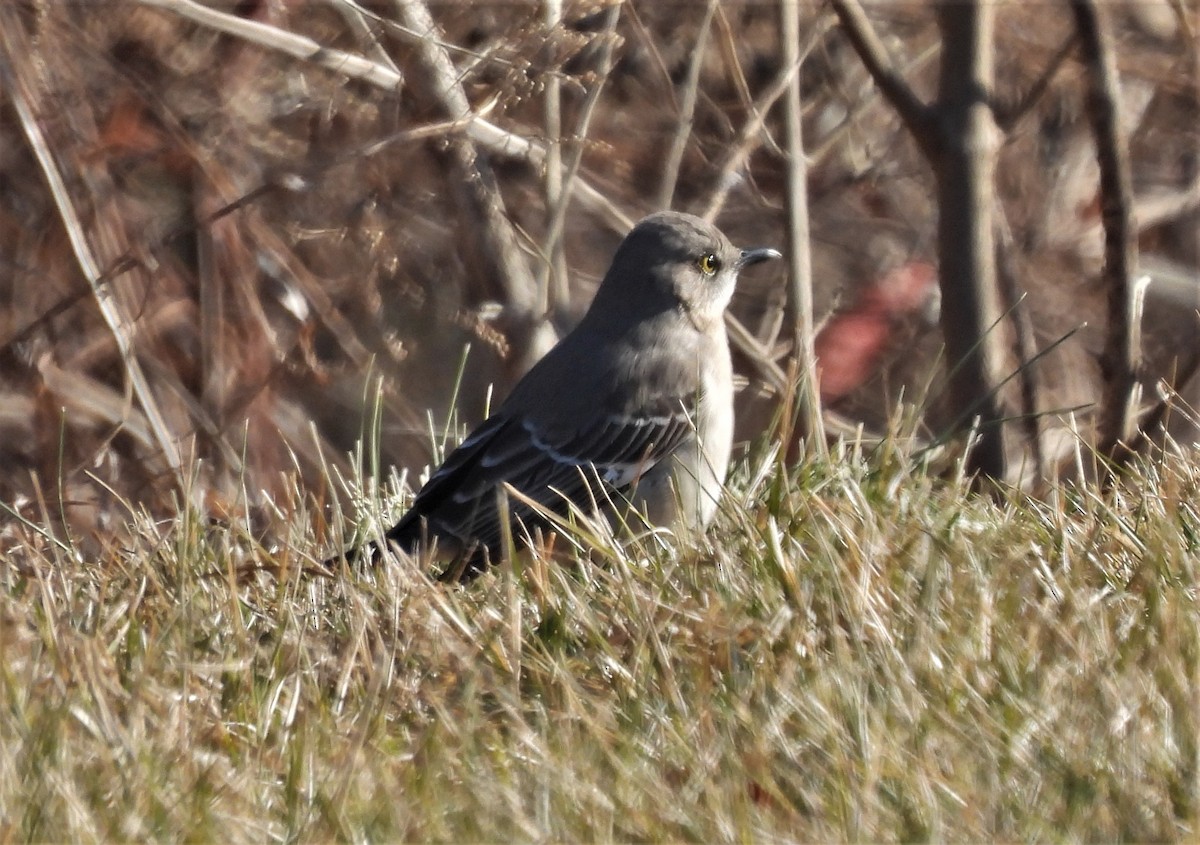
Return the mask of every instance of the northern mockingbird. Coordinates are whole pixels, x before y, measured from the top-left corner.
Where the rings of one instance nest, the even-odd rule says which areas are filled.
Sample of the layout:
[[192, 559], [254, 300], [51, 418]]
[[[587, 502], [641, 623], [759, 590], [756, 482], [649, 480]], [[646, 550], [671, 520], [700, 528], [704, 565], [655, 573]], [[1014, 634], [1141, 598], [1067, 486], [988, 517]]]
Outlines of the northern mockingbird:
[[[419, 491], [410, 509], [384, 537], [409, 553], [436, 541], [439, 553], [455, 556], [443, 579], [469, 578], [500, 557], [504, 530], [499, 499], [507, 484], [548, 511], [565, 514], [570, 503], [588, 511], [612, 501], [635, 509], [652, 524], [702, 530], [715, 514], [731, 452], [733, 428], [732, 370], [724, 318], [740, 269], [781, 255], [774, 248], [738, 249], [713, 225], [684, 213], [660, 212], [642, 219], [622, 241], [591, 305], [579, 324], [520, 380], [503, 404], [453, 451]], [[514, 539], [520, 543], [534, 526], [546, 524], [528, 504], [510, 496], [506, 508]], [[378, 554], [378, 548], [350, 551], [349, 558]]]

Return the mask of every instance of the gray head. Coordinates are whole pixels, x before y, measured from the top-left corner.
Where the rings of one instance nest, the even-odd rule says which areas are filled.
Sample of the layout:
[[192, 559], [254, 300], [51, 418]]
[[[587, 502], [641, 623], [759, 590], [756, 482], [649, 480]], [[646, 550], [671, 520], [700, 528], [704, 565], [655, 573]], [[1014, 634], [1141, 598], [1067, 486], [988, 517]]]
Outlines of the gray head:
[[731, 298], [739, 271], [747, 266], [781, 255], [771, 248], [738, 249], [713, 225], [693, 215], [668, 211], [653, 214], [643, 219], [632, 229], [619, 246], [610, 268], [598, 290], [591, 311], [631, 311], [641, 316], [674, 309], [683, 309], [698, 326], [707, 326], [720, 319]]

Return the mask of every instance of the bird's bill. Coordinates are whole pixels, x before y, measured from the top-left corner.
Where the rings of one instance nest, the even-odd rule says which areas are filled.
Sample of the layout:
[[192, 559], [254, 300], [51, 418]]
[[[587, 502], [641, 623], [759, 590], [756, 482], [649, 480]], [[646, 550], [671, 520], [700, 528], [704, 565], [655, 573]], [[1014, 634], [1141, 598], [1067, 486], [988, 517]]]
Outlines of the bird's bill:
[[739, 257], [736, 262], [736, 266], [739, 270], [745, 267], [760, 263], [769, 260], [781, 258], [782, 254], [778, 250], [771, 248], [754, 248], [742, 250]]

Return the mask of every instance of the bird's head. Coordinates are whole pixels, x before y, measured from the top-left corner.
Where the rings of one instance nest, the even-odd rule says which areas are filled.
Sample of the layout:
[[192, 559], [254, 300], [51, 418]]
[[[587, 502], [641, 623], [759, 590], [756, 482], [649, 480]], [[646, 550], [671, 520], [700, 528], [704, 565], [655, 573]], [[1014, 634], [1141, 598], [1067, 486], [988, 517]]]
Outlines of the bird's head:
[[739, 249], [716, 227], [698, 217], [678, 212], [660, 212], [642, 219], [623, 240], [597, 293], [594, 307], [632, 311], [647, 315], [671, 309], [683, 309], [700, 328], [721, 319], [732, 296], [739, 271], [747, 266], [780, 256], [779, 251], [768, 248]]

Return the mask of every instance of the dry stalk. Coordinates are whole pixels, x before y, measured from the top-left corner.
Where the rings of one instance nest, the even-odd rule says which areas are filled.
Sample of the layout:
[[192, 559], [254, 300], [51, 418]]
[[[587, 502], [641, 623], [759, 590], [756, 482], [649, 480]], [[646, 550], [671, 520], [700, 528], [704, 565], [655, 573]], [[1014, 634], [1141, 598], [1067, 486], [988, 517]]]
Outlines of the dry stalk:
[[[557, 74], [551, 74], [546, 81], [543, 102], [543, 123], [546, 142], [546, 162], [543, 174], [546, 219], [548, 232], [559, 208], [564, 206], [562, 147], [562, 91], [561, 80]], [[570, 293], [565, 254], [561, 237], [546, 236], [542, 250], [544, 265], [541, 277], [541, 286], [546, 300], [543, 306], [548, 312], [569, 302]], [[562, 0], [543, 0], [543, 21], [547, 31], [552, 32], [562, 24]]]
[[332, 6], [338, 10], [356, 36], [363, 44], [365, 49], [371, 56], [374, 63], [393, 72], [402, 81], [402, 74], [379, 40], [369, 21], [371, 16], [362, 7], [350, 0], [328, 0]]
[[[339, 73], [389, 91], [397, 91], [402, 83], [390, 68], [363, 58], [322, 47], [310, 39], [261, 22], [251, 21], [201, 6], [191, 0], [142, 0], [148, 5], [159, 7], [232, 36], [242, 38], [261, 47], [319, 63]], [[475, 112], [466, 112], [452, 122], [463, 130], [473, 143], [493, 154], [525, 162], [535, 169], [544, 168], [546, 159], [546, 145], [501, 128]], [[622, 233], [632, 226], [632, 220], [599, 190], [582, 178], [576, 178], [571, 189], [583, 206], [616, 232]], [[418, 38], [417, 31], [408, 26], [395, 28], [411, 38]], [[430, 39], [445, 52], [445, 44], [437, 39]], [[357, 5], [342, 0], [345, 4], [361, 10]], [[338, 60], [327, 64], [330, 56]]]
[[699, 215], [711, 222], [719, 215], [738, 180], [735, 174], [743, 168], [763, 140], [765, 120], [768, 112], [789, 88], [799, 69], [799, 62], [782, 67], [772, 82], [752, 105], [748, 119], [744, 122], [735, 139], [716, 168], [716, 174], [712, 180], [712, 189], [708, 200]]
[[681, 165], [688, 140], [691, 136], [699, 90], [700, 74], [714, 16], [718, 5], [716, 0], [709, 0], [706, 8], [692, 53], [683, 87], [682, 97], [674, 133], [667, 152], [656, 203], [658, 209], [671, 209]]
[[1100, 410], [1099, 449], [1102, 454], [1116, 457], [1130, 436], [1133, 418], [1134, 390], [1141, 352], [1136, 340], [1134, 280], [1137, 275], [1138, 249], [1128, 145], [1121, 122], [1121, 100], [1116, 66], [1115, 47], [1108, 16], [1093, 0], [1072, 0], [1071, 5], [1081, 42], [1081, 50], [1088, 68], [1087, 113], [1095, 143], [1100, 173], [1101, 214], [1105, 237], [1103, 281], [1107, 297], [1108, 324], [1101, 365], [1104, 381], [1104, 394]]
[[[553, 249], [560, 249], [563, 229], [569, 204], [575, 189], [586, 185], [579, 174], [585, 144], [601, 93], [614, 65], [614, 51], [616, 43], [615, 30], [620, 17], [621, 6], [615, 3], [607, 11], [602, 33], [598, 68], [594, 83], [588, 91], [575, 129], [562, 180], [562, 190], [556, 203], [550, 206], [550, 213], [545, 240], [547, 255]], [[623, 233], [633, 226], [633, 221], [609, 202], [611, 221], [618, 223], [617, 231]], [[567, 301], [565, 297], [554, 305], [559, 306]]]
[[404, 79], [394, 68], [367, 59], [361, 56], [326, 47], [310, 38], [273, 26], [208, 7], [192, 0], [140, 0], [144, 5], [161, 8], [204, 26], [297, 58], [315, 63], [341, 74], [362, 80], [379, 87], [398, 92], [403, 85]]
[[[797, 397], [799, 431], [820, 451], [826, 447], [822, 424], [814, 344], [811, 239], [807, 190], [808, 166], [803, 143], [799, 74], [792, 74], [784, 100], [787, 162], [785, 201], [788, 214], [788, 246], [789, 294], [793, 323], [792, 340], [796, 374], [800, 382]], [[802, 61], [800, 50], [800, 14], [798, 0], [781, 0], [783, 66], [798, 68]]]
[[[490, 163], [481, 156], [467, 137], [451, 140], [449, 151], [455, 199], [463, 218], [460, 231], [474, 246], [463, 255], [480, 261], [473, 275], [487, 287], [493, 286], [506, 311], [507, 334], [516, 351], [510, 366], [513, 376], [523, 373], [548, 347], [553, 330], [545, 321], [545, 310], [535, 287], [528, 284], [529, 268], [519, 248], [517, 235], [508, 214]], [[418, 36], [414, 44], [415, 56], [427, 78], [428, 92], [449, 119], [461, 119], [473, 112], [449, 53], [436, 35], [438, 28], [423, 0], [395, 0], [395, 7], [404, 26]]]

